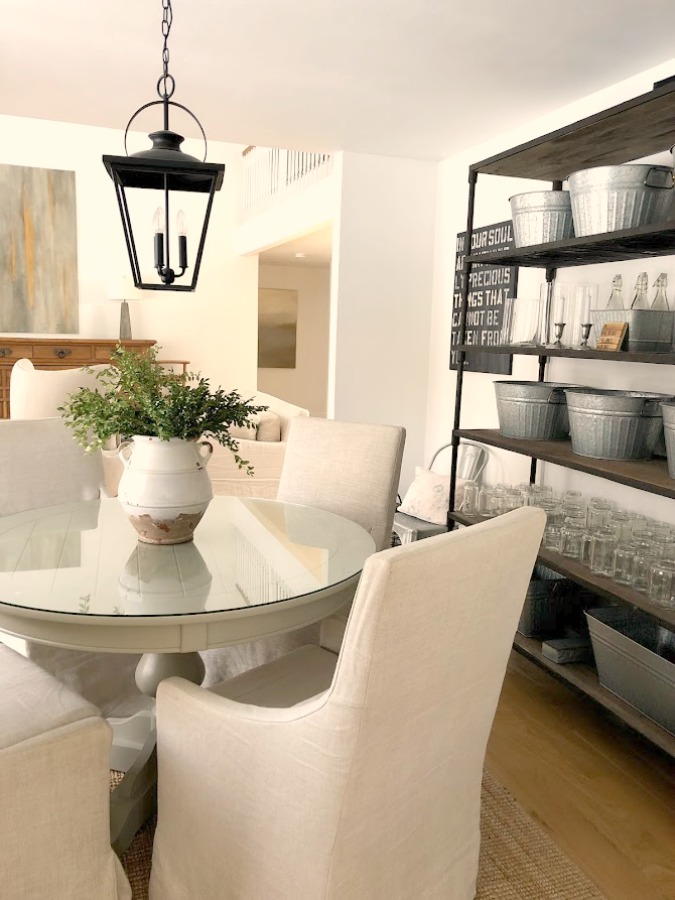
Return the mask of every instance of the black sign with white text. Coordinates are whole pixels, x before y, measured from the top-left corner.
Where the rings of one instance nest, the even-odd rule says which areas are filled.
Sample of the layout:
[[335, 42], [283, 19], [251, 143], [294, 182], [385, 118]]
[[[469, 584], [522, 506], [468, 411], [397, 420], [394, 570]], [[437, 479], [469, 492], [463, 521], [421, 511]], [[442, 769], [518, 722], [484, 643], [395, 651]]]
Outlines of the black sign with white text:
[[[469, 287], [466, 324], [465, 345], [476, 346], [476, 352], [466, 350], [465, 370], [506, 374], [512, 374], [512, 356], [479, 352], [481, 346], [499, 345], [505, 299], [516, 295], [518, 267], [473, 264], [469, 277]], [[515, 248], [511, 220], [476, 229], [472, 233], [472, 255]], [[457, 235], [453, 301], [450, 369], [457, 369], [457, 354], [452, 350], [459, 342], [459, 331], [466, 232]]]

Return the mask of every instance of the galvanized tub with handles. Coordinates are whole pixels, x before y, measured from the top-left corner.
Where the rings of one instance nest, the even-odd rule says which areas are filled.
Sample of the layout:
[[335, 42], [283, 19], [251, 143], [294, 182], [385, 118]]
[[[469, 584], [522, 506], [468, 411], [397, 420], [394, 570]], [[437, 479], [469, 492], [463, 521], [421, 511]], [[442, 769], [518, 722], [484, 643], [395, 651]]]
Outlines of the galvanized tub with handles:
[[566, 239], [574, 236], [571, 204], [569, 191], [559, 191], [550, 190], [521, 193], [510, 197], [514, 235], [516, 248]]
[[665, 166], [642, 164], [626, 164], [611, 166], [601, 166], [580, 170], [571, 174], [568, 179], [575, 235], [582, 236], [613, 231], [666, 221], [671, 217], [673, 202], [673, 169]]
[[647, 392], [614, 390], [595, 388], [572, 387], [565, 389], [573, 453], [593, 458], [623, 460], [651, 458], [663, 429], [661, 402], [672, 398], [667, 395]]
[[569, 433], [569, 426], [564, 388], [572, 385], [549, 382], [523, 381], [494, 381], [500, 433], [507, 437], [529, 440], [565, 440]]

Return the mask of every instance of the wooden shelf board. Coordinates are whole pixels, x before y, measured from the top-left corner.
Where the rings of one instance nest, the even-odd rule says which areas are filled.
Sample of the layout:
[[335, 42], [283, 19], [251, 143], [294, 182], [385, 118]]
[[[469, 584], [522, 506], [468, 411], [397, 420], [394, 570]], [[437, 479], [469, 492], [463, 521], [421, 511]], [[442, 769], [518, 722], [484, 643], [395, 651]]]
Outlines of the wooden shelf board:
[[565, 467], [586, 473], [652, 493], [675, 499], [675, 479], [669, 478], [666, 460], [660, 459], [642, 460], [603, 460], [586, 457], [573, 453], [571, 441], [534, 441], [522, 440], [505, 437], [496, 429], [459, 429], [454, 433], [469, 440], [476, 441]]
[[675, 222], [671, 221], [657, 225], [646, 225], [624, 230], [575, 238], [501, 251], [468, 255], [464, 261], [473, 265], [495, 265], [546, 268], [567, 267], [675, 254]]
[[575, 359], [595, 359], [604, 361], [675, 365], [675, 352], [613, 351], [606, 351], [591, 349], [555, 348], [540, 346], [496, 345], [488, 346], [458, 345], [452, 348], [457, 351], [515, 355], [519, 355], [543, 357], [559, 357]]
[[[538, 561], [599, 595], [612, 601], [619, 601], [624, 604], [646, 612], [668, 628], [675, 629], [675, 610], [662, 609], [649, 603], [645, 595], [627, 586], [618, 584], [609, 578], [592, 573], [588, 567], [576, 560], [565, 557], [558, 553], [541, 547], [538, 554]], [[463, 525], [472, 525], [482, 521], [479, 517], [467, 516], [459, 512], [451, 512], [450, 516], [452, 520]]]
[[675, 83], [671, 82], [637, 97], [628, 100], [557, 130], [473, 164], [471, 170], [478, 173], [512, 176], [551, 181], [564, 180], [573, 172], [586, 167], [621, 163], [641, 158], [667, 149], [674, 143], [672, 122], [675, 117]]
[[575, 663], [560, 665], [544, 657], [541, 650], [541, 641], [516, 634], [513, 648], [561, 680], [592, 699], [670, 755], [675, 757], [675, 736], [601, 685], [594, 667], [587, 664]]

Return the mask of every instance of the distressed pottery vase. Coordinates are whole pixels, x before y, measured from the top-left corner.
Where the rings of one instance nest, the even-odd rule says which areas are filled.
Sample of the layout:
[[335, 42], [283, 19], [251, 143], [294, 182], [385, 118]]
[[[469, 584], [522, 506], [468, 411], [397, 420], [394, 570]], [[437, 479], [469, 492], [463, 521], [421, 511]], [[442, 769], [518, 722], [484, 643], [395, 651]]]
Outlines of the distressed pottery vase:
[[192, 540], [194, 531], [214, 494], [206, 467], [213, 451], [212, 445], [207, 441], [184, 440], [177, 438], [163, 440], [155, 436], [134, 436], [132, 440], [121, 445], [119, 455], [125, 466], [119, 483], [118, 497], [141, 541], [154, 544], [177, 544]]

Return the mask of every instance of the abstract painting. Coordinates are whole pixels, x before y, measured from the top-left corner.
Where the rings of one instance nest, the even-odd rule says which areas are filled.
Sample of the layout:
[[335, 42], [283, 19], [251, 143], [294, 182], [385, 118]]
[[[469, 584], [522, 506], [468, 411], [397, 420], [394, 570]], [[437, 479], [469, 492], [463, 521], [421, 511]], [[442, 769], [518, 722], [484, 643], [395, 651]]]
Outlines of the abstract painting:
[[61, 333], [77, 333], [79, 321], [75, 180], [75, 172], [0, 164], [0, 332]]
[[296, 349], [298, 302], [298, 290], [260, 288], [258, 292], [258, 368], [296, 368]]

